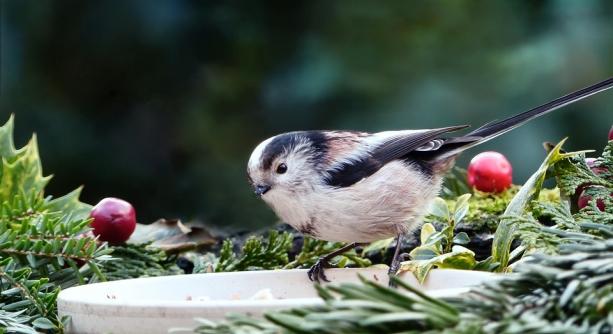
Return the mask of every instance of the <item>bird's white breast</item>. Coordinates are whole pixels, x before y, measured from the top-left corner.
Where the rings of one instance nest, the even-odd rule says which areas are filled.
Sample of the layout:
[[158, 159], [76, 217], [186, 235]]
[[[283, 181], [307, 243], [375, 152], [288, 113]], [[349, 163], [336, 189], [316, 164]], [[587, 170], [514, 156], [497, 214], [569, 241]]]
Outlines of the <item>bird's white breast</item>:
[[271, 193], [266, 200], [281, 219], [298, 230], [322, 240], [349, 242], [369, 242], [392, 237], [416, 227], [440, 189], [441, 181], [439, 177], [432, 179], [421, 173], [419, 169], [408, 167], [406, 163], [399, 161], [393, 161], [382, 167], [379, 171], [349, 187], [334, 188], [324, 185], [315, 185], [313, 190], [306, 193]]

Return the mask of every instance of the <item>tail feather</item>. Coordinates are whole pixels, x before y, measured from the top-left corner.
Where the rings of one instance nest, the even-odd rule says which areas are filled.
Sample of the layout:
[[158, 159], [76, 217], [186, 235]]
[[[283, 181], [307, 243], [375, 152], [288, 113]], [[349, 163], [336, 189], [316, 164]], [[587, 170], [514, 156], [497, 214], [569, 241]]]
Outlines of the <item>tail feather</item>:
[[603, 81], [556, 99], [552, 101], [527, 111], [500, 121], [496, 121], [490, 122], [463, 136], [449, 139], [438, 151], [435, 159], [443, 159], [489, 140], [514, 129], [528, 122], [533, 119], [575, 102], [613, 87], [613, 77]]

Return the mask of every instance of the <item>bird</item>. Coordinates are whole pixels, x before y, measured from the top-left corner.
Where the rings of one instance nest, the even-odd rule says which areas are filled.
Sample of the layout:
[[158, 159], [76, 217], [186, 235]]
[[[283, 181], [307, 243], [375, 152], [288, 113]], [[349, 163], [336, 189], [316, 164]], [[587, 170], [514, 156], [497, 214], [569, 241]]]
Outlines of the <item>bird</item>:
[[463, 135], [456, 135], [457, 131], [465, 129], [469, 125], [461, 125], [427, 129], [386, 131], [373, 133], [343, 130], [312, 130], [283, 133], [264, 140], [255, 147], [247, 162], [247, 177], [256, 195], [269, 205], [281, 220], [303, 234], [321, 240], [348, 243], [343, 247], [322, 257], [307, 271], [309, 279], [316, 282], [329, 281], [325, 274], [332, 258], [356, 247], [395, 236], [397, 245], [387, 274], [395, 275], [401, 263], [400, 247], [404, 237], [418, 228], [429, 207], [441, 189], [444, 176], [453, 166], [460, 153], [512, 130], [540, 116], [613, 87], [613, 77], [508, 118], [487, 123]]

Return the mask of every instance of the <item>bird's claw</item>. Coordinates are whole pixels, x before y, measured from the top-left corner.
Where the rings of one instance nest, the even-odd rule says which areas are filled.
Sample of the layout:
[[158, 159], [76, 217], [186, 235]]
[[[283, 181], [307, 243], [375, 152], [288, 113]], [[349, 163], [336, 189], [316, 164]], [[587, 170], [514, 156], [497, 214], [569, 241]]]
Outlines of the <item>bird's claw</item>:
[[307, 274], [310, 280], [314, 282], [321, 283], [320, 280], [322, 280], [326, 282], [330, 282], [327, 278], [325, 274], [325, 269], [330, 267], [330, 265], [327, 259], [325, 258], [320, 258], [309, 270]]
[[397, 273], [400, 268], [401, 263], [406, 260], [409, 256], [410, 255], [406, 253], [402, 253], [395, 259], [393, 259], [388, 271], [389, 282], [388, 285], [390, 287], [396, 287], [396, 285], [392, 279], [392, 277], [396, 277]]

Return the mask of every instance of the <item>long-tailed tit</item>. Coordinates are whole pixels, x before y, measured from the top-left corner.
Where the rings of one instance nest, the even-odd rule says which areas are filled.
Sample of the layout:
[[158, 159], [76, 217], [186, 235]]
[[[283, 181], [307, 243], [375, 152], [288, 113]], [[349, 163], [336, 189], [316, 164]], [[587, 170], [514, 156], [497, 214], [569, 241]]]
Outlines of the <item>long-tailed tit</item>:
[[419, 225], [430, 204], [439, 192], [444, 175], [449, 171], [459, 153], [509, 131], [539, 116], [612, 87], [613, 77], [609, 79], [567, 95], [535, 108], [503, 120], [490, 122], [464, 135], [455, 135], [451, 133], [466, 128], [466, 125], [429, 129], [369, 133], [354, 131], [300, 131], [281, 134], [265, 140], [256, 147], [248, 161], [248, 177], [256, 192], [276, 213], [282, 220], [304, 234], [323, 240], [347, 242], [347, 246], [320, 259], [309, 271], [309, 278], [316, 281], [325, 280], [324, 268], [328, 267], [331, 258], [360, 244], [397, 236], [396, 251], [390, 267], [390, 275], [397, 271], [400, 261], [398, 256], [402, 236]]

